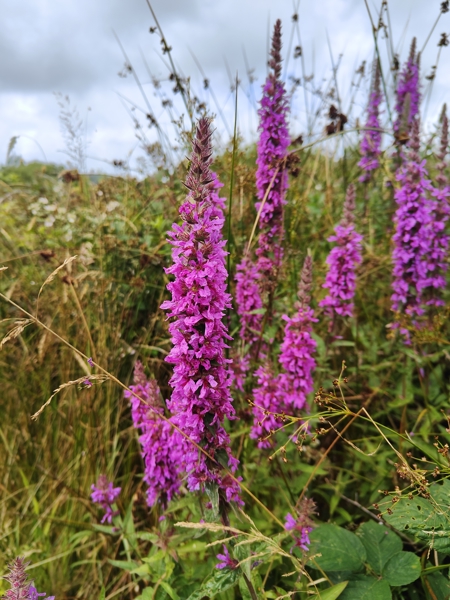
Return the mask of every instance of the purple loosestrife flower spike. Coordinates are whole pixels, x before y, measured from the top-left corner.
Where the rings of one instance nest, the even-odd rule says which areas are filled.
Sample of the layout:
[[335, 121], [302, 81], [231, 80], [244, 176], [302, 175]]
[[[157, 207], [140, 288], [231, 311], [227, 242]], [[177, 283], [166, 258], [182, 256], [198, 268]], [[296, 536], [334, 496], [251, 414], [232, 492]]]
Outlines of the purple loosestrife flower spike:
[[[412, 123], [418, 114], [420, 102], [419, 73], [420, 57], [416, 52], [416, 38], [413, 38], [411, 45], [409, 57], [400, 75], [397, 88], [395, 108], [398, 116], [394, 124], [394, 130], [397, 135], [401, 133], [407, 134], [410, 129]], [[406, 131], [402, 132], [403, 128]]]
[[34, 585], [29, 582], [25, 571], [29, 563], [22, 558], [18, 556], [8, 567], [10, 573], [3, 578], [10, 584], [11, 588], [5, 592], [1, 599], [8, 600], [38, 600], [39, 597], [45, 597], [45, 600], [55, 600], [55, 596], [51, 596], [47, 597], [45, 592], [39, 594], [34, 586]]
[[323, 287], [329, 290], [327, 295], [318, 305], [324, 307], [326, 313], [331, 319], [331, 326], [336, 315], [352, 317], [354, 309], [354, 298], [356, 286], [356, 268], [362, 261], [361, 249], [363, 236], [356, 232], [354, 224], [355, 196], [355, 187], [351, 184], [348, 188], [346, 198], [344, 203], [343, 218], [340, 224], [335, 227], [335, 235], [328, 238], [328, 242], [335, 242], [335, 246], [331, 251], [326, 261], [329, 267]]
[[[260, 276], [257, 265], [253, 263], [249, 257], [245, 256], [237, 267], [237, 271], [235, 276], [236, 286], [236, 300], [237, 312], [240, 318], [240, 338], [242, 346], [250, 345], [250, 347], [259, 341], [263, 318], [263, 314], [259, 312], [263, 307], [263, 303], [260, 291], [259, 284]], [[241, 357], [236, 357], [234, 367], [234, 381], [237, 388], [242, 391], [243, 390], [245, 378], [250, 365], [250, 352], [246, 352], [245, 356]]]
[[312, 283], [312, 257], [306, 256], [299, 286], [297, 309], [297, 314], [291, 318], [286, 315], [282, 316], [286, 322], [279, 362], [285, 371], [278, 376], [283, 393], [283, 399], [285, 407], [288, 411], [304, 409], [307, 394], [313, 391], [313, 380], [312, 375], [316, 365], [316, 361], [313, 357], [317, 345], [312, 336], [312, 323], [319, 321], [314, 316], [314, 312], [309, 306]]
[[[259, 341], [263, 319], [263, 315], [252, 312], [264, 306], [263, 296], [273, 291], [276, 277], [281, 265], [283, 253], [282, 245], [283, 233], [283, 209], [288, 182], [286, 165], [287, 151], [290, 141], [287, 123], [288, 101], [284, 85], [281, 79], [281, 21], [277, 20], [274, 27], [269, 65], [270, 73], [263, 87], [263, 95], [258, 113], [260, 118], [259, 129], [260, 135], [257, 147], [257, 169], [256, 176], [257, 198], [256, 209], [261, 211], [259, 222], [260, 232], [256, 253], [257, 259], [255, 265], [247, 252], [237, 268], [236, 279], [236, 303], [241, 325], [240, 335], [243, 344], [253, 346]], [[238, 374], [236, 380], [237, 386], [241, 389], [250, 361], [248, 355], [235, 367]]]
[[[392, 254], [393, 266], [393, 278], [392, 285], [393, 293], [391, 297], [393, 311], [404, 311], [409, 317], [424, 315], [422, 291], [428, 285], [427, 276], [428, 270], [426, 257], [431, 253], [429, 232], [430, 222], [430, 206], [426, 193], [430, 186], [427, 177], [427, 172], [425, 166], [426, 161], [421, 159], [419, 153], [420, 142], [419, 135], [419, 123], [417, 119], [412, 126], [409, 148], [396, 177], [401, 184], [395, 193], [397, 208], [394, 219], [395, 231], [393, 238], [394, 249]], [[399, 323], [394, 323], [393, 328], [399, 328]], [[401, 329], [401, 333], [407, 335], [407, 330]]]
[[446, 305], [441, 296], [441, 292], [446, 288], [446, 272], [448, 268], [447, 260], [449, 247], [449, 236], [446, 230], [446, 225], [450, 215], [450, 187], [445, 173], [448, 144], [448, 119], [446, 113], [446, 107], [444, 107], [442, 118], [442, 126], [440, 150], [437, 156], [439, 162], [436, 165], [438, 172], [435, 179], [437, 185], [430, 188], [432, 198], [429, 203], [430, 213], [430, 220], [428, 228], [430, 251], [424, 258], [427, 265], [427, 275], [424, 284], [424, 294], [427, 305], [442, 306]]
[[368, 106], [367, 113], [366, 130], [364, 131], [360, 149], [362, 157], [358, 164], [365, 172], [360, 176], [359, 181], [364, 183], [370, 181], [373, 171], [378, 168], [380, 164], [379, 159], [381, 152], [381, 136], [379, 114], [379, 109], [382, 99], [380, 87], [380, 71], [377, 63], [374, 69], [374, 74]]
[[287, 513], [286, 518], [285, 529], [291, 533], [295, 541], [294, 547], [298, 547], [306, 553], [309, 549], [310, 542], [309, 535], [313, 528], [312, 516], [315, 512], [316, 506], [313, 500], [304, 497], [297, 512], [296, 517], [292, 516], [291, 513]]
[[142, 448], [141, 452], [144, 462], [144, 480], [148, 487], [147, 492], [147, 503], [150, 508], [159, 499], [164, 508], [179, 490], [181, 473], [183, 469], [184, 445], [184, 439], [169, 423], [158, 416], [164, 414], [164, 410], [161, 404], [160, 392], [156, 379], [147, 379], [144, 372], [142, 363], [137, 360], [134, 371], [134, 385], [129, 386], [132, 392], [125, 390], [124, 397], [130, 400], [133, 425], [141, 433], [139, 440]]
[[113, 483], [108, 481], [106, 475], [100, 475], [96, 484], [92, 484], [91, 489], [92, 489], [91, 498], [93, 502], [100, 504], [105, 513], [101, 521], [101, 523], [107, 522], [112, 523], [112, 518], [119, 513], [112, 511], [112, 506], [121, 491], [121, 487], [113, 488]]
[[[258, 259], [258, 270], [263, 278], [262, 284], [267, 286], [270, 292], [274, 284], [274, 276], [280, 268], [283, 254], [282, 246], [283, 232], [283, 208], [286, 203], [285, 197], [288, 184], [288, 175], [286, 167], [287, 150], [290, 143], [287, 120], [289, 105], [284, 83], [280, 80], [281, 72], [281, 21], [277, 20], [274, 27], [271, 52], [271, 57], [269, 64], [271, 71], [263, 87], [263, 94], [259, 111], [260, 123], [259, 127], [260, 135], [257, 147], [257, 166], [256, 179], [257, 195], [260, 201], [256, 205], [257, 210], [261, 210], [259, 225], [261, 231], [256, 252]], [[264, 204], [261, 209], [261, 204], [270, 188]]]
[[253, 395], [254, 403], [253, 410], [254, 420], [250, 434], [250, 438], [257, 439], [259, 448], [269, 448], [273, 446], [274, 442], [273, 436], [276, 430], [282, 426], [282, 420], [277, 415], [283, 412], [282, 396], [280, 385], [279, 376], [274, 375], [272, 370], [269, 364], [264, 364], [257, 369], [255, 373], [257, 380], [257, 385], [253, 390]]
[[222, 233], [224, 221], [224, 201], [216, 191], [222, 186], [210, 169], [212, 152], [210, 122], [206, 117], [199, 120], [194, 140], [190, 168], [185, 182], [189, 193], [179, 212], [183, 221], [181, 225], [175, 224], [169, 235], [171, 239], [173, 264], [165, 271], [175, 278], [167, 287], [173, 297], [162, 304], [172, 322], [169, 327], [173, 346], [166, 360], [174, 365], [174, 372], [170, 382], [173, 389], [169, 407], [174, 416], [173, 421], [179, 428], [210, 455], [211, 459], [200, 453], [191, 443], [185, 452], [188, 488], [194, 491], [214, 484], [218, 486], [223, 498], [240, 502], [240, 486], [224, 473], [221, 465], [226, 464], [233, 473], [237, 470], [238, 462], [231, 454], [229, 437], [223, 426], [225, 418], [233, 419], [235, 414], [230, 393], [231, 373], [225, 351], [230, 338], [223, 320], [226, 311], [231, 305], [231, 296], [226, 292], [225, 243]]

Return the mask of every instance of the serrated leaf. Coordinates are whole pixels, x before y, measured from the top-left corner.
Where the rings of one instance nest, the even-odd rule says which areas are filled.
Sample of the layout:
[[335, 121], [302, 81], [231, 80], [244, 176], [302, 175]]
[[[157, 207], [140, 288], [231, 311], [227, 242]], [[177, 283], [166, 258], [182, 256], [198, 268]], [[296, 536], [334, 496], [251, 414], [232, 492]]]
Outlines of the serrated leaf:
[[[355, 573], [362, 570], [366, 556], [366, 552], [364, 546], [356, 535], [342, 528], [332, 524], [322, 524], [311, 532], [310, 536], [311, 542], [311, 555], [321, 553], [314, 560], [319, 567], [326, 572], [331, 571], [349, 571]], [[314, 562], [310, 562], [310, 566], [316, 568]]]
[[391, 557], [384, 567], [382, 573], [382, 577], [392, 586], [408, 585], [419, 578], [421, 573], [421, 565], [419, 557], [412, 552], [402, 551]]
[[212, 598], [221, 592], [228, 590], [236, 584], [243, 573], [240, 569], [219, 569], [214, 572], [212, 577], [207, 581], [197, 590], [186, 599], [189, 600], [201, 600], [205, 597]]
[[348, 581], [340, 583], [320, 592], [315, 595], [310, 597], [310, 600], [335, 600], [340, 597], [343, 592], [348, 585]]
[[358, 575], [348, 582], [348, 585], [338, 600], [392, 600], [392, 596], [389, 584], [384, 580], [380, 580], [373, 577], [362, 575]]
[[386, 527], [373, 521], [369, 521], [361, 525], [356, 533], [366, 549], [368, 563], [375, 573], [381, 575], [383, 568], [393, 555], [399, 553], [402, 549], [403, 545], [399, 537], [393, 532]]
[[450, 483], [446, 480], [442, 485], [434, 484], [429, 487], [429, 491], [432, 497], [431, 501], [418, 496], [411, 499], [404, 497], [391, 507], [391, 514], [385, 515], [385, 520], [398, 530], [406, 532], [425, 542], [431, 547], [440, 552], [450, 553], [450, 521], [448, 515], [450, 492]]

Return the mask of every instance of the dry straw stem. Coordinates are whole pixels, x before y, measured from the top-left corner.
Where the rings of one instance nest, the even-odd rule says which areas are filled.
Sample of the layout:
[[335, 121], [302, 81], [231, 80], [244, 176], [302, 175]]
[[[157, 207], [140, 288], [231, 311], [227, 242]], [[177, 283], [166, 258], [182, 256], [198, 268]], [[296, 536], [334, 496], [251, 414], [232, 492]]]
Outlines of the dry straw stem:
[[[45, 409], [51, 402], [54, 397], [62, 390], [68, 387], [81, 384], [87, 381], [86, 375], [80, 378], [61, 384], [53, 393], [49, 398], [41, 407], [38, 411], [31, 416], [31, 420], [36, 420]], [[99, 374], [97, 375], [89, 375], [89, 381], [98, 381], [102, 382], [108, 380], [109, 380], [109, 376], [104, 374]]]
[[4, 345], [9, 341], [17, 338], [24, 330], [27, 326], [34, 322], [32, 319], [19, 319], [15, 321], [15, 322], [13, 327], [0, 342], [0, 351], [2, 350]]
[[[195, 442], [184, 432], [166, 417], [162, 415], [152, 407], [134, 391], [124, 384], [112, 374], [93, 361], [94, 366], [103, 373], [106, 378], [114, 382], [124, 390], [128, 391], [151, 410], [159, 418], [167, 422], [186, 439], [192, 444], [205, 456], [210, 460], [214, 462], [214, 458], [209, 455], [200, 445]], [[69, 342], [41, 321], [12, 300], [0, 292], [0, 298], [1, 298], [19, 310], [28, 317], [30, 321], [42, 328], [51, 334], [57, 339], [87, 361], [89, 357], [79, 350]], [[266, 507], [262, 501], [253, 494], [247, 486], [246, 486], [226, 468], [222, 467], [229, 477], [239, 485], [243, 491], [251, 497], [270, 517], [277, 524], [284, 530], [284, 525], [269, 508]], [[48, 401], [36, 414], [40, 414], [48, 404]], [[95, 376], [90, 376], [91, 379]]]
[[[246, 254], [249, 252], [251, 245], [263, 208], [268, 197], [270, 191], [274, 183], [276, 177], [281, 167], [280, 163], [275, 170], [274, 174], [266, 191], [258, 211], [251, 233], [249, 240], [247, 245]], [[284, 159], [284, 163], [287, 161]]]
[[42, 285], [39, 291], [36, 304], [36, 318], [38, 314], [38, 308], [40, 296], [43, 289], [46, 285], [54, 280], [58, 272], [60, 271], [68, 265], [78, 258], [78, 255], [74, 255], [74, 256], [66, 258], [63, 263], [52, 272], [47, 278]]

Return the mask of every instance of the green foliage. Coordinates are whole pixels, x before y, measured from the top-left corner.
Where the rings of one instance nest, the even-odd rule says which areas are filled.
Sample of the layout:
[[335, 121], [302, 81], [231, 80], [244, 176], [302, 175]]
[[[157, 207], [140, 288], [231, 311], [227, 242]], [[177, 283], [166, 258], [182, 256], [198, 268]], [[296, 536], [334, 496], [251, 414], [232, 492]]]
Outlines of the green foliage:
[[446, 479], [441, 483], [435, 483], [429, 486], [426, 498], [417, 495], [411, 496], [406, 494], [402, 495], [385, 516], [386, 521], [400, 531], [404, 531], [425, 543], [430, 547], [444, 554], [450, 554], [450, 516], [449, 511], [450, 481]]
[[399, 537], [380, 523], [370, 521], [360, 525], [356, 534], [331, 524], [322, 524], [311, 533], [311, 566], [324, 572], [334, 581], [348, 581], [348, 585], [340, 598], [354, 600], [361, 598], [385, 600], [392, 598], [390, 587], [405, 586], [417, 580], [421, 575], [422, 567], [419, 559], [414, 553], [402, 550], [403, 545]]

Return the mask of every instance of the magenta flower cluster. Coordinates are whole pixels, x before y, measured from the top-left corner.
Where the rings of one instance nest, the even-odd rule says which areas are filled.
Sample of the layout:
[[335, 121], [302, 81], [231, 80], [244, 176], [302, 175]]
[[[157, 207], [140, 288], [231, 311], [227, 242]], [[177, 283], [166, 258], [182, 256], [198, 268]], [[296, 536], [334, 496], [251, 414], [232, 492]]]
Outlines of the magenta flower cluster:
[[285, 88], [281, 78], [281, 22], [279, 19], [275, 24], [272, 42], [270, 66], [271, 71], [263, 87], [263, 95], [261, 101], [261, 106], [258, 112], [260, 120], [259, 128], [260, 134], [257, 146], [257, 160], [256, 185], [259, 201], [255, 206], [260, 213], [259, 226], [261, 231], [256, 252], [258, 259], [258, 271], [269, 279], [273, 276], [273, 271], [280, 269], [283, 252], [281, 244], [283, 237], [283, 208], [286, 203], [285, 197], [288, 184], [288, 176], [286, 166], [287, 150], [290, 143], [287, 120], [289, 106]]
[[309, 550], [310, 542], [309, 534], [312, 530], [312, 526], [306, 526], [299, 522], [299, 519], [295, 519], [289, 512], [286, 516], [285, 529], [291, 533], [292, 531], [295, 542], [295, 546], [306, 552]]
[[312, 324], [318, 321], [314, 316], [314, 311], [309, 307], [312, 282], [312, 258], [307, 255], [302, 271], [299, 287], [297, 307], [297, 314], [292, 317], [283, 314], [283, 318], [286, 322], [279, 360], [280, 364], [284, 370], [279, 377], [280, 385], [283, 395], [283, 403], [286, 411], [290, 412], [303, 409], [306, 405], [307, 395], [313, 391], [313, 373], [316, 366], [314, 355], [317, 346], [316, 342], [312, 337]]
[[366, 129], [364, 131], [360, 149], [361, 153], [361, 159], [358, 164], [363, 170], [363, 174], [359, 177], [359, 181], [364, 183], [369, 181], [374, 170], [378, 168], [380, 164], [379, 159], [381, 152], [381, 136], [379, 115], [382, 98], [380, 87], [380, 72], [377, 64], [375, 68], [371, 92], [369, 98], [367, 113], [367, 120], [365, 124]]
[[328, 238], [328, 242], [335, 242], [334, 246], [327, 258], [328, 270], [323, 287], [329, 290], [327, 295], [319, 304], [330, 318], [332, 325], [335, 315], [353, 317], [354, 305], [353, 300], [356, 288], [356, 268], [362, 261], [361, 249], [363, 237], [355, 229], [354, 221], [355, 199], [355, 187], [351, 184], [348, 188], [344, 206], [344, 214], [341, 223], [335, 227], [335, 235]]
[[91, 498], [93, 502], [100, 504], [105, 513], [101, 521], [101, 523], [107, 522], [112, 523], [112, 518], [118, 514], [117, 512], [113, 511], [112, 506], [119, 495], [121, 491], [121, 487], [113, 487], [113, 483], [109, 481], [106, 475], [100, 475], [96, 484], [92, 484], [91, 489], [92, 489]]
[[225, 418], [234, 419], [230, 388], [231, 374], [225, 352], [230, 337], [223, 320], [226, 311], [231, 305], [231, 296], [226, 292], [225, 243], [222, 233], [224, 222], [224, 200], [217, 194], [221, 185], [210, 169], [212, 157], [210, 120], [203, 118], [199, 121], [193, 144], [190, 167], [185, 184], [190, 193], [180, 208], [181, 225], [174, 224], [170, 237], [173, 265], [165, 271], [175, 278], [167, 287], [173, 297], [162, 304], [172, 321], [169, 327], [173, 346], [166, 360], [175, 366], [170, 383], [173, 390], [168, 406], [173, 414], [173, 421], [187, 436], [207, 452], [208, 458], [191, 443], [185, 453], [188, 486], [193, 491], [215, 483], [226, 501], [240, 501], [239, 485], [224, 472], [220, 464], [226, 464], [234, 473], [239, 463], [231, 454], [229, 437], [223, 426]]
[[[394, 246], [393, 253], [392, 310], [403, 312], [410, 317], [416, 318], [425, 314], [425, 306], [429, 304], [438, 306], [443, 304], [438, 294], [446, 286], [445, 275], [447, 268], [446, 260], [449, 243], [448, 236], [445, 231], [445, 224], [449, 217], [450, 210], [448, 201], [450, 190], [442, 178], [443, 170], [440, 165], [441, 177], [437, 178], [440, 187], [436, 188], [431, 185], [426, 168], [426, 161], [421, 159], [419, 153], [420, 144], [419, 131], [419, 123], [418, 119], [413, 122], [408, 150], [404, 153], [402, 165], [396, 177], [401, 185], [395, 194], [397, 209], [395, 215], [395, 232], [393, 238]], [[396, 322], [392, 328], [398, 328], [408, 339], [408, 332]], [[445, 150], [440, 149], [443, 163], [448, 143], [444, 141]], [[444, 123], [443, 139], [447, 136]]]
[[45, 598], [45, 600], [55, 600], [55, 596], [47, 596], [45, 592], [39, 593], [33, 584], [29, 582], [26, 572], [26, 567], [30, 564], [22, 558], [18, 556], [8, 567], [9, 573], [3, 578], [11, 585], [10, 589], [6, 591], [2, 597], [6, 600], [37, 600], [40, 598]]
[[216, 557], [220, 562], [216, 566], [217, 569], [224, 569], [226, 568], [231, 569], [235, 569], [238, 565], [238, 561], [230, 556], [228, 549], [225, 544], [223, 546], [223, 554], [219, 553]]
[[[256, 253], [256, 265], [246, 254], [237, 268], [236, 281], [236, 303], [241, 325], [240, 333], [243, 345], [252, 345], [259, 341], [263, 318], [261, 313], [256, 312], [265, 306], [263, 298], [273, 290], [276, 276], [281, 266], [283, 254], [282, 244], [283, 236], [283, 208], [286, 202], [285, 197], [288, 184], [288, 178], [286, 166], [287, 150], [290, 143], [287, 120], [289, 106], [285, 88], [281, 78], [281, 21], [277, 19], [274, 28], [269, 66], [271, 70], [264, 85], [260, 108], [258, 112], [260, 120], [259, 127], [260, 136], [257, 145], [257, 167], [256, 178], [257, 196], [259, 200], [255, 205], [258, 212], [260, 233]], [[240, 373], [238, 383], [239, 387], [249, 365], [249, 360], [243, 359], [236, 369]], [[263, 348], [259, 348], [260, 354], [264, 355]]]
[[317, 322], [313, 311], [309, 306], [312, 281], [312, 258], [307, 255], [302, 271], [298, 292], [297, 313], [292, 317], [282, 315], [286, 323], [279, 361], [283, 371], [275, 375], [268, 363], [261, 366], [256, 370], [257, 385], [253, 391], [254, 405], [253, 409], [254, 419], [250, 435], [251, 439], [257, 439], [259, 448], [270, 448], [274, 442], [274, 433], [284, 424], [281, 416], [284, 412], [291, 414], [305, 407], [308, 394], [313, 391], [313, 374], [316, 364], [314, 357], [316, 343], [312, 336], [312, 323]]
[[275, 433], [282, 425], [282, 420], [280, 416], [283, 411], [283, 402], [282, 393], [280, 388], [279, 375], [274, 375], [272, 368], [269, 364], [263, 364], [255, 371], [254, 375], [258, 381], [253, 391], [253, 412], [254, 420], [250, 434], [250, 439], [258, 439], [258, 448], [269, 448], [273, 446], [273, 437]]
[[312, 517], [316, 511], [316, 506], [314, 501], [309, 498], [303, 497], [296, 509], [296, 513], [294, 517], [291, 513], [287, 513], [285, 520], [285, 529], [290, 532], [294, 539], [295, 543], [293, 547], [297, 547], [306, 553], [309, 549], [310, 543], [309, 533], [310, 534], [313, 528], [313, 522]]
[[403, 127], [408, 132], [419, 111], [420, 99], [419, 72], [419, 56], [416, 52], [416, 38], [414, 38], [411, 45], [409, 57], [399, 77], [396, 94], [396, 103], [395, 107], [397, 114], [397, 118], [394, 124], [394, 131], [398, 133]]
[[450, 188], [446, 174], [446, 158], [448, 146], [448, 119], [445, 110], [442, 116], [442, 131], [440, 149], [437, 166], [438, 172], [436, 176], [436, 186], [431, 188], [429, 233], [430, 239], [430, 251], [427, 257], [426, 298], [426, 305], [442, 306], [445, 304], [441, 296], [442, 291], [446, 285], [446, 280], [445, 276], [448, 268], [449, 236], [446, 230], [446, 224], [450, 216]]
[[132, 392], [126, 390], [124, 396], [130, 400], [132, 418], [134, 426], [141, 434], [139, 438], [145, 467], [143, 480], [147, 485], [147, 503], [150, 508], [159, 500], [164, 508], [174, 495], [179, 491], [181, 474], [184, 466], [184, 460], [185, 440], [173, 427], [170, 422], [164, 420], [158, 416], [164, 414], [159, 388], [155, 379], [147, 379], [144, 373], [142, 364], [137, 360], [134, 372], [134, 385], [129, 386]]
[[392, 283], [393, 293], [391, 297], [393, 311], [403, 311], [410, 316], [419, 316], [424, 314], [422, 292], [427, 285], [428, 268], [425, 258], [430, 252], [429, 228], [430, 224], [430, 207], [427, 197], [427, 192], [429, 185], [425, 163], [419, 156], [419, 122], [414, 121], [412, 128], [409, 150], [397, 175], [397, 179], [401, 185], [395, 192], [395, 197], [397, 208], [394, 219], [395, 225], [395, 232], [393, 236], [394, 247], [392, 256], [393, 262], [393, 279]]

